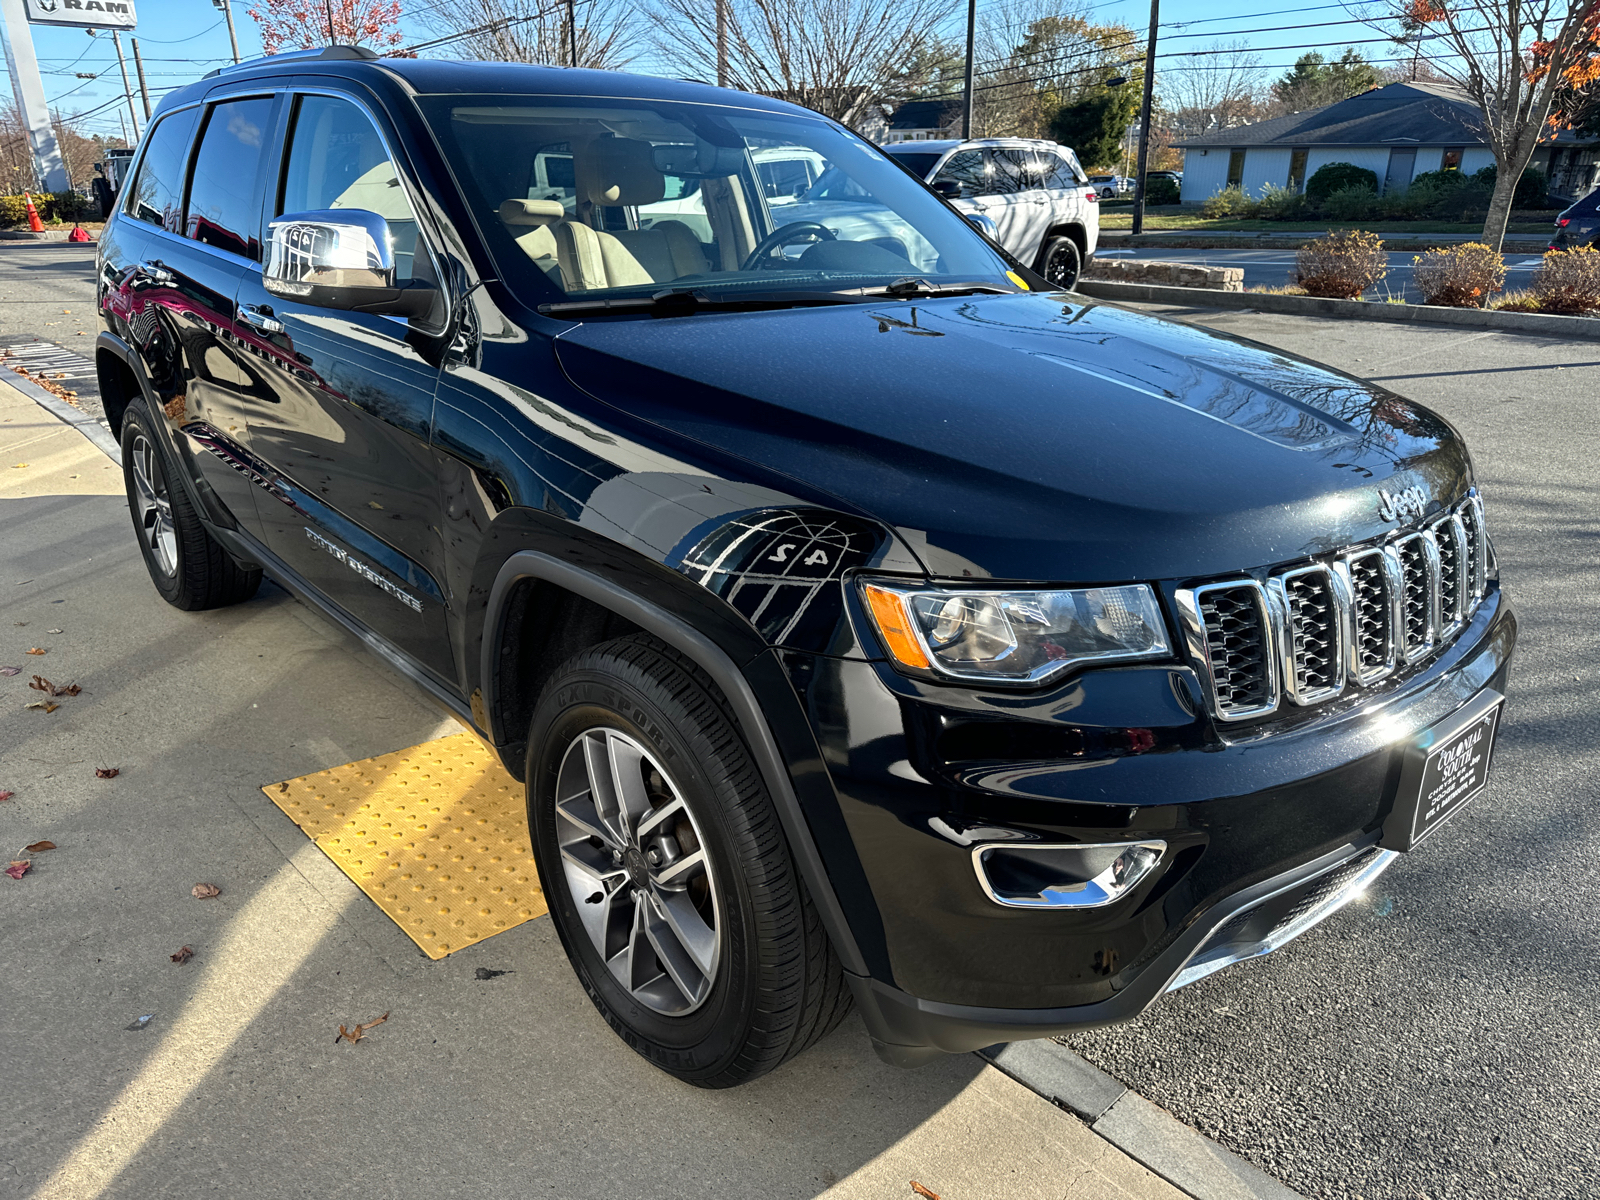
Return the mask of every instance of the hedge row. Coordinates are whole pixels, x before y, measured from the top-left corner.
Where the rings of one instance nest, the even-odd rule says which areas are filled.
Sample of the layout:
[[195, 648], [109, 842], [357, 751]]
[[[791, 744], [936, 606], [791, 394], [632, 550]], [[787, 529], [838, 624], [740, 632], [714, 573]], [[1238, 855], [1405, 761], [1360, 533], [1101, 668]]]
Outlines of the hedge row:
[[[54, 221], [66, 222], [99, 219], [99, 209], [95, 202], [74, 192], [54, 194], [33, 193], [33, 201], [41, 219], [48, 223]], [[0, 195], [0, 226], [27, 226], [26, 195]]]

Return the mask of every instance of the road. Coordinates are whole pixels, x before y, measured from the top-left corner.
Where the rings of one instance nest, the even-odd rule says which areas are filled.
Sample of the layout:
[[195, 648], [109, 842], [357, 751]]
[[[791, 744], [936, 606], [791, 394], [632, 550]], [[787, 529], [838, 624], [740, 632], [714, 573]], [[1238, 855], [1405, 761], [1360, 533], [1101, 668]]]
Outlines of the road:
[[[1096, 258], [1160, 261], [1219, 267], [1243, 267], [1246, 288], [1283, 286], [1289, 283], [1297, 259], [1293, 250], [1233, 249], [1184, 250], [1180, 249], [1123, 249], [1110, 248], [1098, 251]], [[1422, 303], [1422, 296], [1414, 287], [1412, 262], [1416, 252], [1391, 252], [1386, 255], [1388, 269], [1386, 277], [1364, 294], [1370, 299], [1402, 298], [1411, 303]], [[1507, 255], [1507, 291], [1527, 288], [1541, 261], [1540, 255]]]
[[1600, 1033], [1600, 915], [1600, 641], [1594, 614], [1600, 587], [1600, 433], [1600, 345], [1481, 331], [1195, 309], [1193, 319], [1323, 361], [1382, 384], [1443, 413], [1468, 439], [1504, 581], [1521, 621], [1521, 634], [1491, 791], [1382, 877], [1366, 899], [1271, 957], [1240, 964], [1168, 997], [1136, 1023], [1071, 1038], [1070, 1044], [1102, 1069], [1308, 1196], [1387, 1200], [1593, 1197], [1600, 1169]]

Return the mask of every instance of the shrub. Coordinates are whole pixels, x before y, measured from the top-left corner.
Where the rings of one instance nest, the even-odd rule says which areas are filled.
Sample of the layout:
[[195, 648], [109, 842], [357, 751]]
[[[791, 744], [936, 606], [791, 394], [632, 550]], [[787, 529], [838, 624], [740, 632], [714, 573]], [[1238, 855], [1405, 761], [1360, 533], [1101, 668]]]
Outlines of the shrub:
[[1305, 195], [1312, 200], [1325, 200], [1335, 192], [1345, 188], [1363, 186], [1376, 196], [1378, 184], [1377, 176], [1373, 171], [1343, 162], [1323, 164], [1305, 184]]
[[1544, 312], [1560, 314], [1577, 315], [1600, 311], [1600, 251], [1592, 247], [1576, 247], [1571, 249], [1546, 252], [1539, 270], [1534, 274], [1530, 290]]
[[1368, 219], [1376, 215], [1378, 208], [1378, 199], [1373, 189], [1365, 185], [1358, 185], [1338, 189], [1327, 196], [1320, 207], [1327, 216], [1336, 221], [1358, 221]]
[[1260, 217], [1271, 220], [1292, 220], [1304, 214], [1308, 207], [1305, 197], [1291, 189], [1268, 184], [1263, 187], [1261, 199], [1258, 204], [1258, 212]]
[[1149, 205], [1174, 205], [1180, 203], [1180, 188], [1177, 182], [1167, 177], [1146, 178], [1145, 202]]
[[[44, 222], [92, 219], [98, 215], [97, 205], [72, 191], [58, 194], [33, 193], [34, 206]], [[27, 226], [26, 195], [0, 195], [0, 226]]]
[[[1513, 194], [1512, 208], [1537, 209], [1545, 207], [1548, 197], [1548, 181], [1544, 173], [1531, 167], [1524, 169]], [[1490, 165], [1475, 172], [1472, 178], [1492, 192], [1497, 179], [1497, 165]]]
[[1431, 250], [1414, 258], [1414, 282], [1427, 304], [1457, 307], [1484, 307], [1493, 293], [1502, 292], [1506, 273], [1505, 262], [1499, 253], [1482, 243], [1467, 243], [1462, 245]]
[[1238, 186], [1230, 186], [1222, 191], [1210, 197], [1202, 204], [1201, 213], [1207, 219], [1249, 218], [1256, 216], [1259, 210], [1258, 202], [1244, 194]]
[[1368, 287], [1386, 275], [1386, 262], [1381, 239], [1367, 231], [1332, 232], [1302, 247], [1297, 254], [1298, 282], [1308, 295], [1327, 298], [1356, 299]]

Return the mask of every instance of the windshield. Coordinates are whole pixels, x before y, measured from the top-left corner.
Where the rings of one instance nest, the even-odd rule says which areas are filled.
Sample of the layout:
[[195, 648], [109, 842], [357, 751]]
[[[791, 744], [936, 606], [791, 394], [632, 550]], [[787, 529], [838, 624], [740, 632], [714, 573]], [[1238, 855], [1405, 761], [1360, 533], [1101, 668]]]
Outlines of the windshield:
[[664, 287], [718, 294], [840, 291], [876, 288], [914, 276], [936, 287], [968, 282], [1013, 289], [1007, 262], [953, 211], [870, 144], [820, 118], [676, 102], [497, 96], [425, 96], [419, 100], [483, 229], [504, 279], [535, 301], [653, 295]]

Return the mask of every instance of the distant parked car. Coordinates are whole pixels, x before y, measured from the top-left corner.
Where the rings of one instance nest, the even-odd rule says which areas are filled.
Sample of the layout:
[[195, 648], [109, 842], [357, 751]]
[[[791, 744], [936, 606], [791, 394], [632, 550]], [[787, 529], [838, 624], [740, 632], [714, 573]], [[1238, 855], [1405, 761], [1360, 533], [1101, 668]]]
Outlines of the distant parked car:
[[1596, 189], [1559, 214], [1556, 223], [1556, 229], [1549, 246], [1553, 251], [1600, 244], [1600, 189]]
[[[1071, 288], [1098, 245], [1098, 195], [1071, 149], [1046, 140], [1004, 138], [963, 141], [917, 141], [882, 148], [985, 228], [992, 221], [994, 241], [1058, 286]], [[826, 191], [827, 176], [805, 200]]]
[[1089, 176], [1089, 181], [1096, 189], [1101, 199], [1113, 199], [1131, 190], [1132, 186], [1131, 180], [1123, 176], [1111, 174], [1099, 174]]

